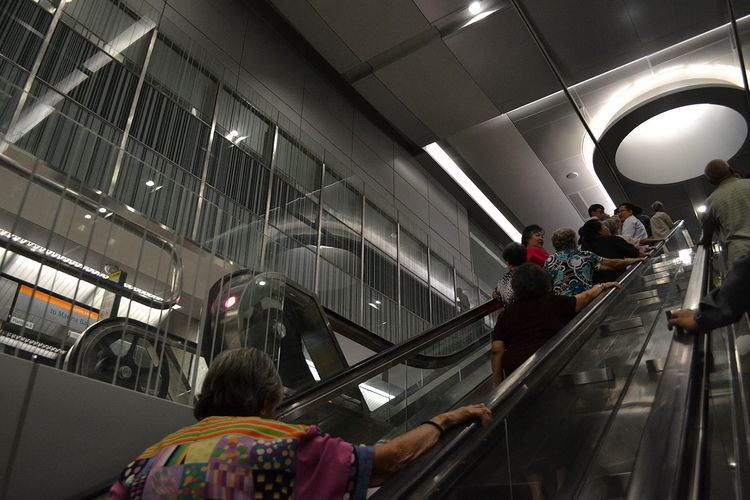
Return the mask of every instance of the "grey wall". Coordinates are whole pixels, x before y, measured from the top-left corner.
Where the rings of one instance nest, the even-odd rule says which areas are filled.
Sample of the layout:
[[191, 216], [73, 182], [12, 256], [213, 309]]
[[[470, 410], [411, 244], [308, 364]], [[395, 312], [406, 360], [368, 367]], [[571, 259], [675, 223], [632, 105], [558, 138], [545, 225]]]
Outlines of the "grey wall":
[[[282, 113], [288, 123], [300, 131], [304, 142], [314, 151], [322, 149], [326, 160], [350, 167], [351, 173], [365, 181], [365, 195], [390, 203], [392, 209], [406, 215], [455, 255], [457, 260], [471, 261], [467, 210], [438, 183], [404, 148], [394, 133], [375, 124], [367, 109], [340, 87], [331, 74], [300, 51], [298, 44], [273, 26], [267, 13], [254, 10], [252, 3], [240, 0], [167, 0], [163, 16], [200, 44], [235, 77], [239, 79], [241, 88], [249, 87]], [[152, 0], [157, 8], [160, 2]]]
[[0, 353], [0, 393], [2, 397], [2, 410], [0, 414], [0, 497], [9, 499], [34, 498], [77, 498], [92, 492], [91, 488], [102, 487], [117, 477], [122, 468], [147, 447], [178, 428], [194, 423], [191, 408], [6, 355]]

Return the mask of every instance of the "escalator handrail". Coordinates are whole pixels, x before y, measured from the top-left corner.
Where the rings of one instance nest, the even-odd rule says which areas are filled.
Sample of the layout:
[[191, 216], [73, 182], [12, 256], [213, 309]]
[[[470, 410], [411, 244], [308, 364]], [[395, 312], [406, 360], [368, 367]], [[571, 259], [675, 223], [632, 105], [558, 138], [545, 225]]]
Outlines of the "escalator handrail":
[[[707, 373], [705, 358], [707, 351], [707, 336], [703, 332], [695, 335], [676, 329], [674, 335], [637, 454], [629, 485], [627, 499], [698, 498], [702, 479], [704, 435], [705, 397], [704, 389]], [[710, 249], [699, 246], [696, 251], [689, 283], [682, 306], [685, 309], [696, 309], [701, 298], [708, 288]], [[702, 364], [700, 356], [705, 356]]]
[[294, 394], [291, 399], [283, 402], [277, 412], [278, 418], [282, 419], [303, 409], [337, 395], [352, 386], [366, 381], [382, 373], [387, 369], [418, 353], [433, 344], [449, 336], [457, 331], [478, 321], [503, 307], [500, 302], [493, 299], [449, 320], [442, 324], [431, 328], [419, 335], [400, 344], [394, 345], [377, 354], [354, 365], [347, 370], [332, 376], [308, 389]]
[[[482, 442], [481, 425], [474, 421], [448, 432], [442, 446], [427, 455], [423, 462], [388, 482], [377, 492], [374, 498], [430, 498], [449, 481], [456, 477], [456, 473], [465, 466], [467, 457], [471, 454], [474, 446]], [[495, 416], [500, 413], [507, 414], [521, 402], [532, 386], [531, 379], [545, 371], [545, 362], [562, 349], [588, 320], [610, 304], [619, 290], [615, 288], [606, 290], [583, 310], [557, 334], [494, 389], [485, 402]], [[669, 235], [656, 245], [651, 255], [656, 256], [668, 241], [676, 234], [684, 228], [684, 221], [680, 220], [676, 222]], [[620, 280], [621, 285], [626, 285], [631, 282], [648, 262], [647, 260], [632, 267]], [[496, 419], [493, 427], [502, 420]], [[466, 446], [472, 437], [472, 444]], [[492, 432], [491, 428], [484, 432]]]
[[[356, 342], [360, 345], [376, 353], [380, 352], [391, 347], [395, 344], [357, 324], [332, 310], [323, 308], [329, 322], [334, 332]], [[409, 358], [410, 366], [423, 369], [437, 369], [451, 365], [464, 358], [469, 352], [473, 352], [480, 344], [486, 343], [486, 334], [471, 341], [449, 354], [442, 355], [438, 354], [433, 355], [419, 354], [414, 355]]]

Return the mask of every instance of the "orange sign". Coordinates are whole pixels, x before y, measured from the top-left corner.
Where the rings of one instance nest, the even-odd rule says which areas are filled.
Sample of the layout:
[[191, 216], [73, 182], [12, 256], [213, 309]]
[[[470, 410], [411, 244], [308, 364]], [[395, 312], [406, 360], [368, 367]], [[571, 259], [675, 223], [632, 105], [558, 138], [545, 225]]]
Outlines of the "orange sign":
[[77, 306], [70, 302], [50, 295], [25, 285], [21, 285], [19, 292], [32, 298], [43, 301], [57, 307], [71, 312], [75, 314], [90, 318], [96, 322], [99, 318], [99, 314], [83, 307]]

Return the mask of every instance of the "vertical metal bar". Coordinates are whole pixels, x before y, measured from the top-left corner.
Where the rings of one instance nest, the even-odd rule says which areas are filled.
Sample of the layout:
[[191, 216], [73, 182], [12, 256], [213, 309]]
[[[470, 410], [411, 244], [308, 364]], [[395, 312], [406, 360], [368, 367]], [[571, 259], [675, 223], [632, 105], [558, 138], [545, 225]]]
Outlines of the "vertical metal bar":
[[539, 49], [547, 64], [553, 73], [566, 97], [573, 107], [575, 113], [595, 146], [595, 154], [600, 154], [611, 173], [615, 182], [624, 196], [626, 192], [621, 182], [617, 171], [601, 147], [597, 138], [589, 126], [586, 120], [571, 94], [560, 72], [543, 42], [531, 23], [530, 19], [517, 0], [509, 0], [529, 33]]
[[732, 0], [726, 0], [727, 5], [729, 10], [731, 30], [737, 49], [740, 65], [744, 89], [745, 91], [745, 101], [747, 108], [747, 113], [746, 117], [750, 117], [750, 91], [743, 51], [736, 21], [736, 17], [733, 6]]
[[[62, 16], [65, 4], [65, 0], [59, 0], [57, 7], [33, 64], [23, 88], [16, 108], [9, 123], [7, 137], [14, 128], [20, 116], [37, 75], [42, 62], [46, 54], [55, 30]], [[8, 145], [4, 140], [0, 152], [4, 152]]]
[[201, 218], [207, 181], [207, 177], [216, 128], [219, 103], [219, 97], [221, 90], [221, 80], [217, 79], [217, 83], [210, 131], [205, 157], [202, 168], [201, 178], [196, 209], [195, 223], [193, 227], [191, 238], [196, 242], [198, 238], [199, 222]]
[[325, 180], [325, 176], [326, 166], [325, 162], [322, 162], [321, 167], [321, 178], [319, 196], [318, 225], [318, 229], [316, 251], [315, 271], [314, 280], [314, 291], [320, 295], [320, 249], [322, 242], [322, 226], [323, 204], [323, 188]]
[[138, 81], [133, 98], [126, 123], [118, 149], [113, 172], [108, 191], [109, 195], [113, 197], [124, 157], [125, 150], [132, 126], [146, 75], [157, 37], [157, 30], [156, 25], [152, 30], [145, 59], [140, 72]]
[[269, 179], [263, 228], [261, 236], [261, 254], [259, 267], [261, 271], [265, 270], [265, 264], [267, 253], [267, 235], [269, 223], [270, 212], [274, 173], [277, 156], [277, 152], [279, 133], [279, 128], [277, 124], [273, 124], [273, 144], [271, 152], [271, 155]]
[[363, 188], [362, 198], [361, 221], [361, 242], [360, 265], [360, 320], [361, 324], [365, 325], [364, 316], [364, 291], [365, 283], [364, 279], [365, 259], [365, 224], [366, 220], [365, 216], [366, 208], [366, 198]]
[[431, 274], [431, 235], [427, 233], [427, 263], [428, 301], [429, 318], [430, 325], [434, 325], [433, 312], [432, 297]]
[[[402, 303], [401, 280], [401, 267], [400, 232], [400, 223], [396, 221], [396, 234], [397, 256], [396, 260], [397, 264], [397, 304], [398, 302], [397, 317], [398, 323], [395, 329], [396, 332], [403, 332], [402, 323]], [[404, 334], [410, 336], [409, 331]], [[404, 340], [402, 337], [400, 341]]]

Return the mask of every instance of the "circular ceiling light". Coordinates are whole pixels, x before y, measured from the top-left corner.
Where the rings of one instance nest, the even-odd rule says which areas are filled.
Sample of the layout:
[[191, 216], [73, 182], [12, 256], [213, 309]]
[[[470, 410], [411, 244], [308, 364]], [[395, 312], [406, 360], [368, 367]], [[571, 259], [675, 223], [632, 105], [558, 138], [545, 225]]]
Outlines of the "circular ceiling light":
[[470, 14], [475, 15], [479, 14], [482, 10], [481, 4], [479, 1], [475, 1], [470, 4], [468, 9], [470, 13]]
[[732, 108], [716, 104], [703, 103], [683, 106], [667, 110], [644, 121], [627, 134], [617, 148], [614, 160], [618, 170], [626, 177], [637, 182], [649, 184], [666, 184], [684, 181], [702, 175], [706, 163], [715, 158], [729, 159], [738, 152], [746, 140], [748, 130], [747, 123], [741, 114]]

